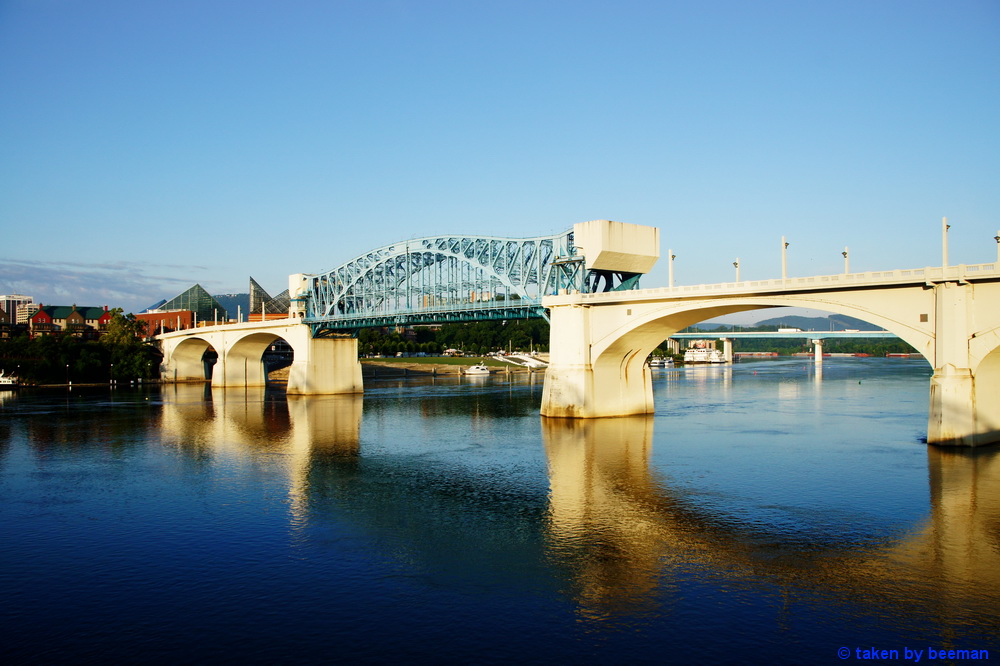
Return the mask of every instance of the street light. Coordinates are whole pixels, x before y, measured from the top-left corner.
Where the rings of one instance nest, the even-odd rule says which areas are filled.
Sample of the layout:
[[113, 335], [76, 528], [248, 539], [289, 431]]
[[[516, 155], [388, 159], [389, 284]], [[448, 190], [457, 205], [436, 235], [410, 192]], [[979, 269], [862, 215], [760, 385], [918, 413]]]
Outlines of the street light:
[[782, 267], [782, 280], [785, 280], [787, 277], [787, 262], [786, 251], [789, 245], [786, 241], [785, 236], [782, 236], [781, 241], [782, 245], [781, 249]]
[[951, 225], [947, 224], [947, 217], [942, 217], [942, 267], [945, 268], [948, 266], [948, 231]]
[[849, 273], [849, 249], [846, 245], [842, 253], [841, 253], [844, 259], [844, 273], [845, 275]]
[[998, 231], [998, 235], [994, 237], [994, 239], [997, 243], [998, 257], [997, 261], [1000, 262], [1000, 231]]
[[674, 288], [674, 260], [676, 259], [676, 255], [672, 253], [672, 249], [668, 249], [668, 256], [669, 260], [668, 265], [668, 284], [670, 288]]
[[733, 263], [733, 265], [736, 270], [736, 282], [739, 283], [740, 281], [740, 261], [738, 256]]

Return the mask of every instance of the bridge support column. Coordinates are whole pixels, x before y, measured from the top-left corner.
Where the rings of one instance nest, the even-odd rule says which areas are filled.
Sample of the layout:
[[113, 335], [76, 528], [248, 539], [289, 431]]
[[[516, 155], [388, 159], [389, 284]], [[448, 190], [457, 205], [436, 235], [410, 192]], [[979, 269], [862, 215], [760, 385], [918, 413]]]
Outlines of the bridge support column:
[[598, 359], [592, 359], [591, 320], [592, 309], [587, 306], [570, 305], [551, 307], [550, 360], [544, 379], [541, 415], [553, 417], [586, 418], [633, 415], [654, 412], [651, 375], [645, 363], [646, 354], [637, 349], [608, 350]]
[[814, 346], [814, 361], [816, 365], [822, 365], [823, 359], [823, 339], [813, 339], [812, 342]]
[[734, 359], [733, 350], [733, 343], [732, 339], [728, 338], [722, 338], [724, 353], [723, 351], [724, 358], [726, 363], [733, 363]]
[[[994, 399], [988, 386], [992, 377], [988, 364], [980, 365], [981, 382], [973, 371], [970, 344], [973, 340], [972, 330], [974, 295], [972, 284], [942, 283], [934, 286], [935, 298], [935, 343], [934, 373], [930, 382], [930, 402], [928, 432], [928, 443], [949, 446], [974, 446], [1000, 441], [1000, 417], [989, 408]], [[985, 394], [977, 396], [977, 383], [986, 389]]]
[[358, 356], [357, 338], [312, 338], [305, 334], [303, 339], [292, 345], [295, 351], [294, 360], [290, 368], [286, 393], [300, 395], [325, 394], [363, 393], [362, 371]]
[[949, 364], [942, 368], [936, 369], [930, 383], [930, 408], [928, 430], [928, 443], [942, 445], [965, 446], [974, 446], [991, 440], [980, 441], [978, 434], [975, 383], [972, 373], [968, 368], [957, 368]]

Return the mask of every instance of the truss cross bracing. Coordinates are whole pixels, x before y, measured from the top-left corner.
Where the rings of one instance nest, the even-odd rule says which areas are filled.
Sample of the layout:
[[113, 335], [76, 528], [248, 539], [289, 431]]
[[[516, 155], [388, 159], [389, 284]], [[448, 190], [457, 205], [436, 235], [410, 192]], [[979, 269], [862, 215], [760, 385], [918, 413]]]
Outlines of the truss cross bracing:
[[309, 276], [306, 322], [312, 325], [316, 334], [375, 326], [536, 317], [544, 316], [540, 298], [561, 288], [582, 287], [563, 283], [565, 272], [558, 268], [558, 261], [575, 256], [572, 230], [553, 236], [517, 239], [479, 236], [448, 236], [413, 239], [374, 249], [326, 273]]

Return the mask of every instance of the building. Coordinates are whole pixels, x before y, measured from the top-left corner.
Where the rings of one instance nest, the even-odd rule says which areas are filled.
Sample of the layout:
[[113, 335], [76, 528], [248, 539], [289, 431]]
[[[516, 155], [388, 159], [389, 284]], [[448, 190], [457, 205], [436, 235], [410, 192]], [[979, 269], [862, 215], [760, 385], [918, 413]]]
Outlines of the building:
[[163, 303], [155, 310], [148, 310], [144, 314], [163, 313], [168, 312], [175, 313], [189, 311], [193, 313], [191, 326], [187, 327], [202, 325], [215, 322], [224, 323], [228, 321], [228, 314], [225, 308], [203, 288], [198, 283], [180, 294]]
[[16, 320], [15, 324], [28, 325], [30, 318], [39, 309], [40, 305], [31, 302], [21, 304], [17, 307]]
[[55, 333], [64, 333], [86, 337], [98, 337], [105, 328], [112, 315], [107, 306], [100, 307], [82, 306], [47, 306], [39, 304], [38, 310], [32, 314], [29, 320], [31, 337]]
[[8, 294], [4, 295], [0, 295], [0, 309], [5, 314], [0, 316], [0, 321], [13, 324], [16, 323], [25, 323], [25, 321], [19, 321], [18, 316], [19, 306], [33, 304], [33, 297], [21, 294]]
[[287, 289], [275, 297], [271, 297], [252, 277], [249, 278], [250, 286], [249, 296], [250, 310], [247, 317], [247, 321], [257, 321], [289, 318], [290, 295]]
[[158, 309], [140, 313], [135, 315], [137, 320], [146, 322], [146, 336], [152, 336], [173, 331], [194, 328], [195, 312], [191, 310], [166, 310]]

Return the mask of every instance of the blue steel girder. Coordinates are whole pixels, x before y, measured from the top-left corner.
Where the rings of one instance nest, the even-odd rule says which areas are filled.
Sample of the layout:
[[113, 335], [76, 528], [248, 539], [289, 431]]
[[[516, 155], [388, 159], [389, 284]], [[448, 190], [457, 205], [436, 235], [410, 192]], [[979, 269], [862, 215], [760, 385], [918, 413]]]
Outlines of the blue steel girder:
[[511, 306], [540, 313], [541, 296], [554, 290], [557, 283], [553, 270], [553, 262], [557, 257], [574, 255], [572, 230], [557, 235], [519, 239], [482, 236], [446, 236], [412, 239], [374, 249], [326, 273], [309, 276], [306, 322], [325, 330], [324, 323], [342, 320], [334, 328], [345, 328], [346, 320], [379, 321], [405, 313], [408, 320], [412, 320], [416, 311], [435, 311], [436, 321], [447, 320], [446, 309], [461, 309], [467, 318], [469, 309], [485, 311], [478, 318], [492, 318], [486, 311]]

